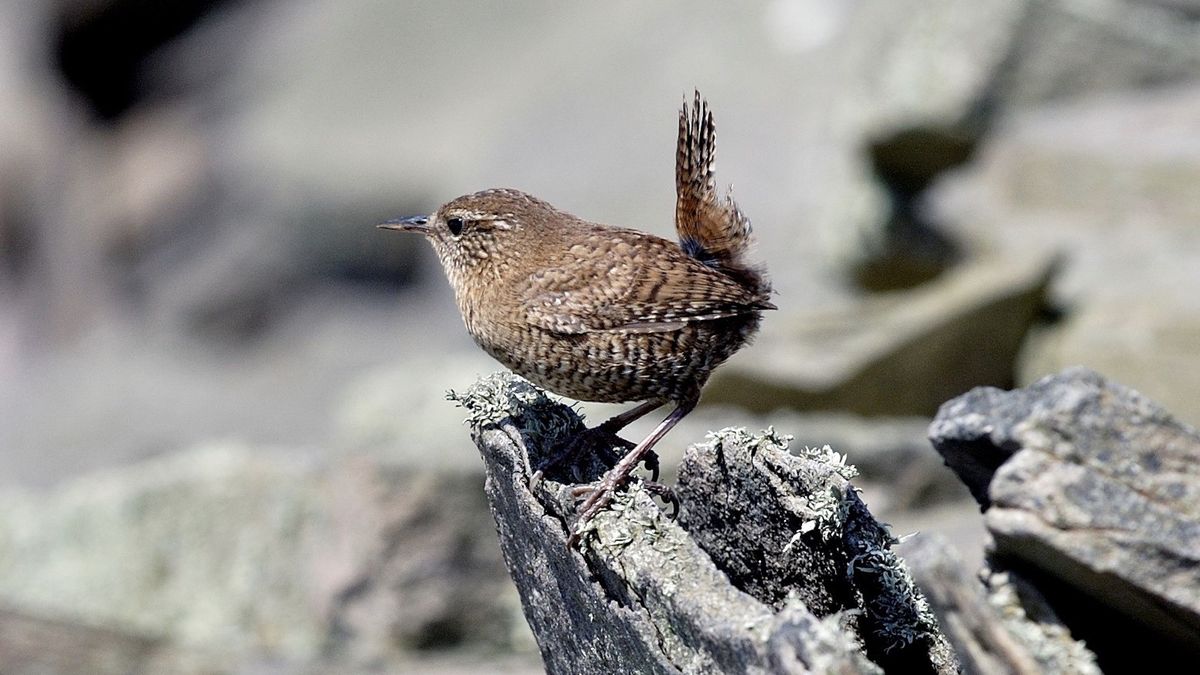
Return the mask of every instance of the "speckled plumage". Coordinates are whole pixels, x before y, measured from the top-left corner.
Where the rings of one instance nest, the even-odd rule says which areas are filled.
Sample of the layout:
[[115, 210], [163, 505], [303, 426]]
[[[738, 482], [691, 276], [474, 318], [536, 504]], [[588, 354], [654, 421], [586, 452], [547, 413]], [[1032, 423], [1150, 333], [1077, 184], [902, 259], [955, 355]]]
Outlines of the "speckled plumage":
[[[435, 240], [434, 244], [450, 278], [467, 329], [481, 347], [511, 370], [557, 393], [581, 400], [617, 402], [653, 399], [676, 400], [697, 393], [714, 367], [729, 357], [757, 328], [760, 310], [768, 306], [766, 298], [683, 253], [678, 244], [647, 233], [586, 222], [515, 190], [491, 190], [456, 199], [440, 209], [438, 218], [472, 215], [461, 240], [476, 234], [477, 246]], [[482, 213], [515, 213], [503, 221], [483, 221]]]
[[[771, 309], [770, 287], [760, 270], [744, 259], [750, 243], [750, 224], [730, 197], [719, 201], [713, 178], [714, 125], [711, 114], [697, 92], [694, 105], [680, 111], [676, 172], [678, 243], [643, 232], [585, 221], [515, 189], [493, 189], [459, 197], [442, 206], [432, 216], [391, 221], [385, 227], [421, 232], [430, 240], [448, 277], [468, 331], [484, 350], [516, 373], [556, 393], [580, 400], [610, 402], [643, 401], [677, 403], [676, 411], [634, 451], [641, 456], [694, 406], [711, 372], [748, 341], [758, 329], [762, 310]], [[650, 403], [608, 422], [613, 431], [656, 406]], [[615, 487], [633, 467], [629, 466], [606, 487]]]

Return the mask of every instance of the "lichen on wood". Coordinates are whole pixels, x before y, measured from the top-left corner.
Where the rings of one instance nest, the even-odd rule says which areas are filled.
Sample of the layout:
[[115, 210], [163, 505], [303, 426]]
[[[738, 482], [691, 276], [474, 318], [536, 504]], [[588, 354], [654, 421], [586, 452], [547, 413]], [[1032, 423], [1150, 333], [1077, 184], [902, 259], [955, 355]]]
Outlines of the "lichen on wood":
[[[913, 672], [957, 672], [957, 662], [899, 558], [889, 551], [893, 538], [870, 516], [849, 480], [854, 470], [835, 452], [824, 449], [793, 455], [787, 451], [786, 438], [770, 430], [762, 434], [726, 429], [686, 452], [677, 488], [682, 513], [676, 521], [668, 517], [638, 480], [619, 492], [610, 505], [589, 524], [579, 552], [566, 545], [575, 514], [571, 486], [546, 479], [530, 491], [530, 470], [585, 427], [577, 413], [516, 376], [493, 375], [452, 398], [468, 410], [468, 423], [487, 469], [485, 485], [505, 557], [549, 672], [593, 673], [626, 672], [821, 672], [866, 673], [901, 665]], [[605, 469], [598, 456], [586, 456], [580, 474], [596, 476]], [[746, 563], [750, 555], [762, 555], [767, 561], [752, 570]], [[770, 514], [779, 516], [773, 524], [755, 521]]]

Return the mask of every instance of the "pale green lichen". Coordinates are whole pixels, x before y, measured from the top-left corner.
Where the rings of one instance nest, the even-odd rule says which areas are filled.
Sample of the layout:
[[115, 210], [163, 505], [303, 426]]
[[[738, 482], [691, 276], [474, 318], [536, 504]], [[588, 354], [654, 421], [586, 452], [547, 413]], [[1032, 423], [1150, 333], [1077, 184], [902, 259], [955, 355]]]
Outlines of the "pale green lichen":
[[760, 434], [752, 434], [744, 427], [727, 427], [719, 430], [708, 432], [704, 444], [714, 451], [719, 452], [726, 447], [746, 448], [751, 456], [755, 456], [764, 449], [772, 449], [782, 451], [786, 451], [793, 436], [777, 434], [773, 427], [769, 427]]
[[863, 574], [872, 575], [879, 590], [871, 602], [864, 602], [864, 609], [874, 618], [876, 626], [875, 635], [886, 643], [885, 651], [903, 648], [918, 640], [938, 633], [937, 620], [924, 595], [920, 592], [902, 559], [889, 548], [880, 546], [871, 548], [856, 556], [849, 563], [851, 578]]
[[[757, 434], [752, 433], [743, 427], [729, 427], [708, 433], [704, 445], [713, 452], [722, 453], [726, 451], [746, 452], [753, 458], [766, 451], [780, 452], [811, 461], [826, 467], [847, 482], [858, 475], [857, 467], [847, 462], [846, 456], [835, 451], [828, 445], [817, 448], [807, 446], [798, 450], [788, 449], [793, 436], [780, 434], [772, 426]], [[789, 554], [806, 534], [817, 530], [823, 541], [832, 541], [842, 536], [849, 506], [844, 490], [845, 486], [832, 481], [827, 488], [798, 497], [797, 509], [808, 516], [782, 551]]]
[[779, 434], [773, 426], [769, 426], [759, 434], [750, 433], [745, 427], [727, 427], [717, 431], [709, 431], [704, 444], [717, 452], [726, 447], [737, 447], [747, 449], [752, 457], [767, 449], [790, 452], [790, 454], [820, 463], [829, 467], [844, 479], [850, 480], [858, 476], [858, 469], [853, 465], [848, 463], [845, 455], [835, 451], [828, 445], [817, 448], [807, 446], [799, 450], [792, 450], [789, 446], [794, 437], [786, 434]]
[[662, 511], [652, 506], [653, 500], [641, 482], [635, 480], [614, 493], [606, 509], [582, 527], [579, 533], [597, 549], [614, 558], [618, 558], [624, 548], [636, 542], [652, 548], [661, 553], [670, 554], [678, 544], [665, 534], [662, 525]]
[[827, 444], [818, 449], [806, 446], [800, 451], [792, 451], [793, 454], [827, 465], [845, 480], [851, 480], [859, 475], [857, 467], [848, 463], [845, 455], [834, 450]]
[[820, 536], [822, 541], [832, 541], [841, 537], [844, 531], [844, 526], [849, 513], [850, 503], [839, 486], [831, 485], [824, 490], [816, 491], [802, 498], [801, 507], [808, 518], [801, 523], [801, 527], [797, 535], [802, 535], [815, 530]]
[[477, 432], [484, 428], [499, 426], [507, 420], [517, 427], [523, 434], [540, 442], [549, 442], [577, 432], [582, 428], [583, 422], [579, 414], [570, 407], [552, 399], [542, 390], [531, 383], [511, 373], [500, 372], [481, 378], [461, 393], [451, 390], [446, 395], [447, 399], [456, 403], [467, 411], [466, 424]]

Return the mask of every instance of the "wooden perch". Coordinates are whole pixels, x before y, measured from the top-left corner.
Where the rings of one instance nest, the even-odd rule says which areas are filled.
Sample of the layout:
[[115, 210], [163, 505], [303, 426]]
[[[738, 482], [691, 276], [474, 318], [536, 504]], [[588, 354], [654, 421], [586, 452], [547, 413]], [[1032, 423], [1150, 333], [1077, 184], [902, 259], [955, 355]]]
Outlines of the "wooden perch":
[[[569, 486], [548, 479], [530, 492], [528, 471], [585, 427], [577, 414], [526, 382], [510, 375], [493, 375], [451, 398], [463, 404], [486, 467], [486, 488], [505, 558], [549, 673], [773, 672], [780, 673], [958, 672], [958, 662], [901, 560], [891, 552], [892, 537], [871, 516], [848, 481], [855, 471], [828, 449], [795, 456], [786, 451], [786, 440], [769, 431], [761, 436], [727, 429], [686, 451], [677, 488], [681, 509], [678, 520], [669, 520], [640, 482], [620, 492], [609, 507], [590, 523], [580, 552], [567, 547], [568, 528], [575, 514]], [[582, 478], [593, 478], [605, 469], [595, 455], [574, 469]]]

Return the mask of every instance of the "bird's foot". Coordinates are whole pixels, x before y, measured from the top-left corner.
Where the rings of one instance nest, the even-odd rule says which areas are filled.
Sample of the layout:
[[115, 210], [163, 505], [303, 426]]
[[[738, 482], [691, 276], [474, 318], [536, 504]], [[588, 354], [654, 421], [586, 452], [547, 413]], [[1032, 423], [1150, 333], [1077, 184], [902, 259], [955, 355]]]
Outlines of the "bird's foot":
[[600, 480], [595, 483], [577, 486], [572, 489], [572, 496], [577, 500], [583, 500], [578, 519], [567, 540], [568, 547], [577, 547], [585, 527], [592, 518], [611, 501], [614, 491], [629, 479], [629, 471], [622, 475], [616, 475], [618, 470], [614, 468], [605, 474]]
[[664, 504], [668, 504], [672, 507], [668, 517], [673, 520], [678, 516], [680, 508], [680, 503], [678, 497], [670, 486], [654, 481], [649, 481], [644, 483], [644, 487], [654, 496], [662, 500]]
[[[616, 491], [630, 480], [632, 471], [626, 472], [622, 475], [618, 473], [619, 466], [606, 473], [598, 482], [574, 486], [571, 491], [572, 497], [578, 502], [583, 502], [579, 509], [579, 516], [568, 540], [568, 546], [577, 546], [587, 523], [611, 501]], [[673, 490], [667, 485], [657, 482], [657, 471], [654, 479], [641, 482], [646, 490], [673, 507], [669, 517], [674, 518], [679, 513], [679, 502]], [[653, 457], [654, 463], [657, 467], [657, 457]]]
[[[637, 465], [645, 461], [651, 452], [651, 448], [695, 406], [697, 397], [690, 397], [680, 402], [671, 414], [659, 424], [649, 436], [631, 450], [605, 474], [583, 503], [578, 521], [568, 541], [569, 546], [579, 543], [584, 527], [612, 498], [613, 492], [627, 481]], [[625, 418], [614, 418], [618, 424]], [[652, 463], [657, 466], [657, 458]]]
[[[670, 517], [677, 515], [679, 506], [678, 497], [670, 486], [652, 479], [641, 481], [642, 486], [653, 496], [661, 499], [664, 503], [669, 504], [673, 507]], [[586, 500], [602, 487], [602, 480], [597, 482], [573, 486], [570, 492], [571, 496], [577, 503]]]

